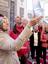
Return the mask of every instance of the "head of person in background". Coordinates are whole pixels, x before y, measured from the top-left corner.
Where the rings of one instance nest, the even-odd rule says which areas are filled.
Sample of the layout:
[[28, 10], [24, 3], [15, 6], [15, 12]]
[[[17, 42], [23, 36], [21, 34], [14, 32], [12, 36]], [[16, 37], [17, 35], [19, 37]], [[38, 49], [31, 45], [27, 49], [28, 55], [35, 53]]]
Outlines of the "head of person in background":
[[4, 15], [0, 21], [0, 30], [5, 32], [6, 31], [10, 30], [9, 29], [9, 22], [7, 17], [5, 16]]
[[18, 15], [15, 19], [15, 22], [16, 26], [21, 26], [22, 24], [22, 18], [19, 16]]
[[29, 20], [23, 19], [22, 22], [23, 27], [25, 27], [27, 25], [28, 21]]
[[34, 28], [34, 32], [38, 32], [38, 25], [36, 25], [32, 28]]
[[23, 28], [22, 23], [22, 18], [19, 16], [18, 15], [15, 19], [15, 24], [13, 28], [13, 31], [16, 35], [16, 33], [20, 33], [21, 32]]

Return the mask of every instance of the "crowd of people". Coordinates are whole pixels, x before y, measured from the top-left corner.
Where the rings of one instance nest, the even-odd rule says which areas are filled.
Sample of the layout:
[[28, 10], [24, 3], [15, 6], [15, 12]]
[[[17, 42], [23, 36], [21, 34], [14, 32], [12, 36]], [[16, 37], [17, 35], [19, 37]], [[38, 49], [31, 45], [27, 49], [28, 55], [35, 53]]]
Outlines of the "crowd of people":
[[[32, 20], [28, 21], [28, 19], [22, 19], [22, 17], [18, 16], [16, 17], [14, 21], [15, 23], [12, 29], [10, 29], [10, 25], [9, 21], [7, 17], [1, 14], [0, 15], [0, 64], [30, 64], [28, 61], [29, 56], [31, 56], [31, 61], [33, 62], [35, 57], [35, 51], [36, 53], [36, 64], [40, 64], [40, 58], [44, 58], [43, 59], [44, 62], [41, 64], [46, 64], [46, 50], [48, 47], [48, 23], [44, 22], [44, 20], [42, 20], [42, 19], [44, 15], [43, 14], [43, 10], [41, 6], [40, 7], [40, 3], [39, 0], [36, 0], [36, 2], [35, 4], [35, 0], [31, 1], [33, 2], [33, 13], [32, 17], [33, 15]], [[31, 51], [31, 55], [30, 54]], [[42, 54], [43, 52], [43, 56]], [[31, 64], [33, 64], [32, 62]]]
[[[30, 37], [21, 48], [19, 51], [17, 51], [19, 58], [19, 59], [21, 63], [21, 64], [24, 63], [22, 64], [27, 64], [27, 59], [29, 58], [29, 54], [31, 51], [31, 55], [32, 61], [34, 60], [35, 52], [36, 49], [36, 60], [37, 64], [40, 64], [40, 57], [42, 57], [44, 61], [44, 63], [42, 64], [46, 64], [46, 50], [48, 47], [48, 24], [43, 22], [38, 23], [40, 24], [34, 26], [32, 31], [32, 35]], [[13, 39], [15, 36], [15, 40], [17, 38], [26, 26], [28, 22], [28, 21], [24, 19], [22, 21], [21, 17], [17, 16], [15, 19], [15, 24], [13, 28], [13, 31], [10, 32], [10, 35]], [[43, 53], [43, 58], [42, 55], [42, 51]], [[13, 33], [14, 33], [14, 34], [13, 35]]]
[[[30, 39], [30, 36], [34, 33], [32, 32], [33, 30], [33, 26], [41, 20], [42, 17], [43, 19], [43, 16], [36, 17], [31, 20], [31, 21], [26, 23], [27, 20], [23, 20], [25, 21], [24, 23], [22, 19], [20, 19], [22, 18], [17, 16], [15, 19], [15, 24], [12, 31], [10, 28], [10, 25], [7, 17], [1, 14], [0, 15], [0, 64], [21, 64], [19, 63], [23, 64], [24, 61], [24, 64], [26, 63], [28, 56], [29, 51], [30, 51], [29, 45], [30, 41], [29, 37]], [[32, 31], [31, 29], [32, 27]], [[23, 51], [25, 52], [22, 52]]]
[[[40, 58], [41, 56], [43, 58], [44, 62], [43, 64], [46, 64], [46, 50], [48, 47], [48, 24], [47, 24], [43, 22], [39, 24], [35, 24], [38, 22], [40, 22], [40, 21], [42, 17], [43, 16], [33, 18], [30, 22], [28, 20], [24, 19], [23, 19], [19, 16], [18, 15], [15, 19], [15, 24], [12, 30], [10, 28], [9, 22], [7, 17], [2, 15], [1, 13], [0, 16], [0, 64], [27, 64], [27, 60], [29, 57], [30, 51], [31, 53], [31, 57], [33, 62], [35, 55], [35, 50], [36, 52], [36, 60], [37, 64], [40, 64]], [[43, 56], [42, 56], [42, 52], [43, 52]]]

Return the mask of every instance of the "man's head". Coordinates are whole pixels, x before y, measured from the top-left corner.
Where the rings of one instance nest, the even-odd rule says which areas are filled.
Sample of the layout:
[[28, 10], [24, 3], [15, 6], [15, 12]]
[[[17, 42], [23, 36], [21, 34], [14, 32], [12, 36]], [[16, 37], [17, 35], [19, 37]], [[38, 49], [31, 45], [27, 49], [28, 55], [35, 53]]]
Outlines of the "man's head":
[[34, 32], [38, 32], [38, 25], [35, 25], [34, 28]]
[[15, 19], [16, 26], [17, 25], [21, 25], [22, 21], [21, 17], [17, 16]]

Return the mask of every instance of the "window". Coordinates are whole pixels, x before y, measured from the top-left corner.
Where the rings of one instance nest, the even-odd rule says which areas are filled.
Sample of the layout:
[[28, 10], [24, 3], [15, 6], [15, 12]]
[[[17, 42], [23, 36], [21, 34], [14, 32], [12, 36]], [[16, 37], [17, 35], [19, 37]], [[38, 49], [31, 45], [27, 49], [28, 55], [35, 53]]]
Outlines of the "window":
[[23, 17], [24, 17], [24, 8], [20, 7], [20, 16]]

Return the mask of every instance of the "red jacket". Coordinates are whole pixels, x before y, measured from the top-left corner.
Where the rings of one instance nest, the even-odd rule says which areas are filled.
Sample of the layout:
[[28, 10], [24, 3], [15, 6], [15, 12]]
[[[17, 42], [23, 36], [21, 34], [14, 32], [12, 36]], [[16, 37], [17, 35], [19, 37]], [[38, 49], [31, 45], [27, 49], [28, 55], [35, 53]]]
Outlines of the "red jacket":
[[42, 32], [41, 35], [42, 47], [48, 48], [46, 47], [48, 47], [47, 38], [47, 34], [44, 32]]
[[[29, 47], [29, 41], [27, 41], [24, 45], [24, 47], [23, 45], [19, 51], [18, 52], [19, 57], [20, 56], [24, 55], [29, 52], [30, 48]], [[23, 27], [18, 27], [20, 26], [16, 27], [16, 28], [18, 31], [16, 34], [12, 31], [10, 31], [9, 35], [14, 39], [16, 39], [22, 31], [23, 29]]]

